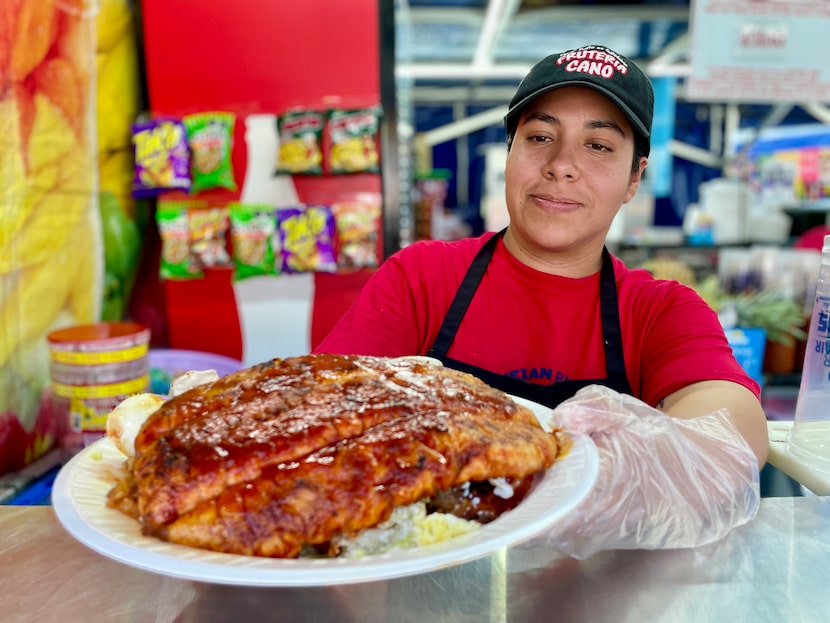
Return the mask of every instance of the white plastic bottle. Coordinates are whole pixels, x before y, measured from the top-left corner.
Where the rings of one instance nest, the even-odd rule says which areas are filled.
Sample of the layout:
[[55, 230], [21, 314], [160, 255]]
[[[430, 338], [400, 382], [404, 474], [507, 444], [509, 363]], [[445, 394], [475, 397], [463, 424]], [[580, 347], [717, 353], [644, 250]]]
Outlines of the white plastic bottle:
[[796, 408], [794, 425], [788, 441], [788, 450], [794, 455], [810, 465], [824, 471], [830, 472], [830, 234], [824, 240], [819, 274], [810, 324], [806, 351]]

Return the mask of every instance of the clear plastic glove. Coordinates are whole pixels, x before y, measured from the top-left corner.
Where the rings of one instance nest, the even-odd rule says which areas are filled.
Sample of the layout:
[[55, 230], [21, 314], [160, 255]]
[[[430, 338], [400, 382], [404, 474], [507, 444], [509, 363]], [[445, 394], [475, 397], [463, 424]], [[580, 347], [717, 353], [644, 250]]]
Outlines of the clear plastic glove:
[[760, 502], [759, 471], [755, 455], [731, 421], [726, 409], [689, 420], [673, 418], [633, 397], [597, 385], [583, 388], [572, 398], [560, 404], [552, 413], [552, 425], [568, 432], [588, 434], [597, 446], [600, 458], [599, 474], [595, 488], [581, 504], [547, 535], [547, 541], [563, 554], [577, 558], [585, 558], [603, 549], [646, 549], [695, 547], [718, 540], [735, 527], [744, 524], [756, 515]]

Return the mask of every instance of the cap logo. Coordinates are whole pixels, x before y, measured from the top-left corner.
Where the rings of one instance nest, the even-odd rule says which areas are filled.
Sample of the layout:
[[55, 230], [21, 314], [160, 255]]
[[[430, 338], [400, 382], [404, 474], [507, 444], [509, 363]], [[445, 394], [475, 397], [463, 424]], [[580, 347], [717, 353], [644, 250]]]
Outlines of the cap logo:
[[564, 65], [564, 70], [573, 73], [581, 73], [606, 79], [612, 79], [617, 71], [624, 75], [628, 73], [628, 67], [621, 59], [609, 51], [601, 49], [588, 49], [584, 48], [562, 54], [556, 61], [556, 65]]

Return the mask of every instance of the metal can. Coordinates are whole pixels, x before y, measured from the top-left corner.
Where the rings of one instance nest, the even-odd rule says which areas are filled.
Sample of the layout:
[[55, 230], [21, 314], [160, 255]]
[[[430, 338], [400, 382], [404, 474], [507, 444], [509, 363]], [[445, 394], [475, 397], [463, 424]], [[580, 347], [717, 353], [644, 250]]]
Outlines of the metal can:
[[117, 404], [129, 396], [149, 390], [149, 351], [150, 329], [141, 323], [125, 321], [121, 322], [108, 322], [68, 327], [51, 332], [47, 337], [50, 349], [50, 381], [53, 405], [60, 427], [61, 445], [66, 455], [70, 456], [99, 439], [105, 434], [107, 416]]

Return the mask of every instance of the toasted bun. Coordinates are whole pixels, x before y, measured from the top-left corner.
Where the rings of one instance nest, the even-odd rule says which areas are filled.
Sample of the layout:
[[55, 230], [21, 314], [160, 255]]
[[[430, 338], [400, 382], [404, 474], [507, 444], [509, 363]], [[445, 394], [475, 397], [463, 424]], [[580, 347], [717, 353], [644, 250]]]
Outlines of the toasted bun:
[[[142, 426], [149, 416], [154, 412], [166, 401], [167, 397], [150, 393], [140, 393], [127, 398], [117, 405], [107, 418], [106, 433], [111, 438], [122, 453], [129, 457], [135, 456], [135, 439]], [[175, 379], [171, 382], [170, 397], [178, 395], [194, 387], [217, 380], [219, 376], [215, 370], [188, 371]]]
[[140, 393], [127, 398], [117, 405], [113, 411], [107, 416], [106, 433], [114, 442], [120, 451], [128, 457], [133, 457], [135, 450], [135, 438], [141, 427], [148, 417], [160, 407], [166, 400], [164, 396], [148, 393]]
[[177, 396], [195, 387], [218, 380], [220, 378], [217, 372], [212, 370], [193, 370], [184, 373], [173, 380], [170, 387], [170, 397]]

